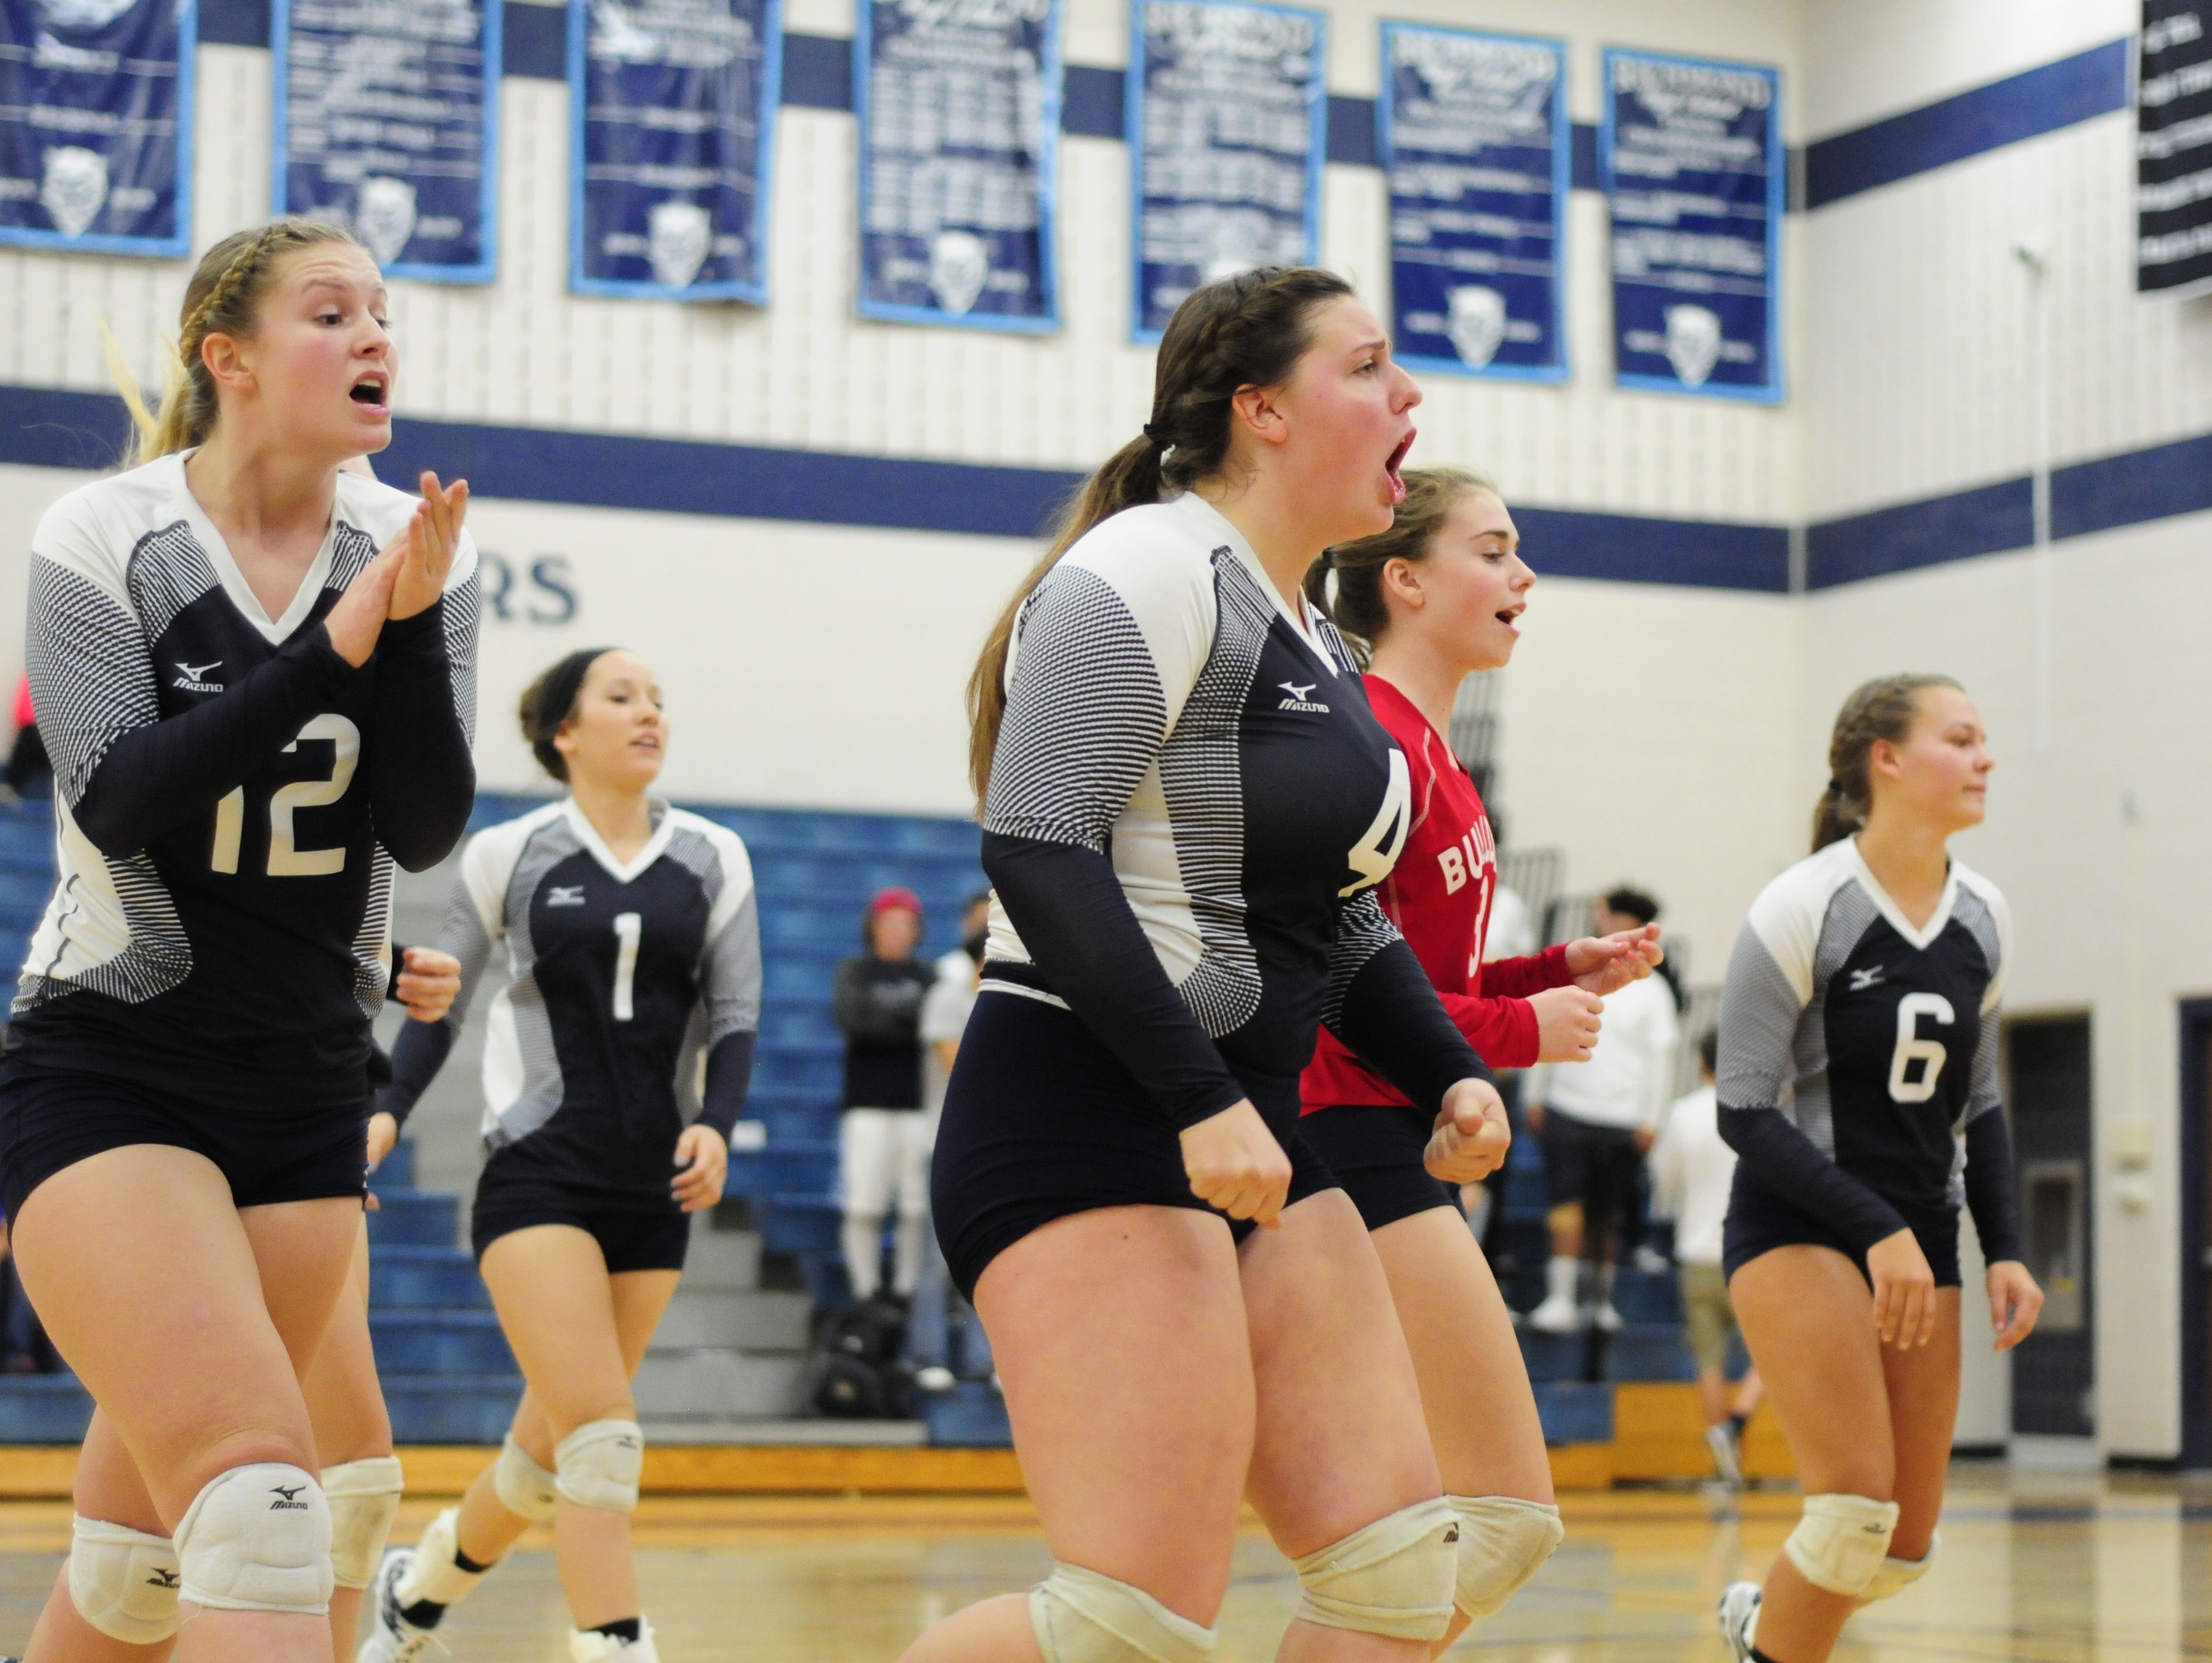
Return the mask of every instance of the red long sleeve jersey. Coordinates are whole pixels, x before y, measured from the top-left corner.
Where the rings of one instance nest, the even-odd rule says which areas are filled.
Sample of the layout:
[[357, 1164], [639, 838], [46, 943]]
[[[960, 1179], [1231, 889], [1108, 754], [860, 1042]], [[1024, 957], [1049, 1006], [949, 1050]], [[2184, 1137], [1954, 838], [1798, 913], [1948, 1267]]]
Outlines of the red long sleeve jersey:
[[[1382, 906], [1416, 953], [1455, 1024], [1486, 1062], [1497, 1068], [1529, 1067], [1538, 1060], [1540, 1031], [1528, 995], [1568, 982], [1565, 945], [1552, 946], [1538, 955], [1482, 963], [1482, 951], [1497, 882], [1494, 844], [1488, 820], [1474, 783], [1420, 712], [1391, 683], [1370, 674], [1364, 680], [1373, 712], [1407, 756], [1411, 774], [1413, 822], [1401, 857], [1377, 891]], [[1409, 1101], [1324, 1029], [1300, 1083], [1303, 1113], [1337, 1105], [1404, 1104]]]

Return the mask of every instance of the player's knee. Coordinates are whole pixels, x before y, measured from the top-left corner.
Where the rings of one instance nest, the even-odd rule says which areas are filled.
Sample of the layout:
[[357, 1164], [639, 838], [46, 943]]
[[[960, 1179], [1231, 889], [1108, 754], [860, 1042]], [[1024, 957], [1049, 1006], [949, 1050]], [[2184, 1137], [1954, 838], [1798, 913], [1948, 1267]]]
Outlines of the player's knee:
[[353, 1460], [324, 1469], [319, 1478], [331, 1514], [332, 1577], [337, 1587], [364, 1589], [374, 1575], [395, 1516], [404, 1484], [400, 1462], [388, 1454]]
[[72, 1603], [83, 1621], [102, 1635], [125, 1644], [144, 1646], [163, 1642], [177, 1631], [179, 1575], [176, 1549], [169, 1538], [75, 1515], [66, 1576]]
[[556, 1449], [556, 1487], [558, 1494], [577, 1505], [604, 1510], [627, 1512], [637, 1506], [644, 1449], [644, 1434], [634, 1419], [608, 1417], [585, 1423], [562, 1438]]
[[502, 1506], [518, 1516], [538, 1523], [552, 1518], [557, 1493], [556, 1472], [542, 1465], [510, 1432], [504, 1441], [495, 1469], [495, 1490]]
[[206, 1608], [321, 1615], [326, 1613], [332, 1585], [331, 1510], [314, 1473], [285, 1462], [262, 1462], [230, 1468], [211, 1478], [190, 1505], [175, 1534], [183, 1599]]
[[1862, 1599], [1883, 1565], [1899, 1511], [1896, 1502], [1846, 1493], [1819, 1493], [1804, 1496], [1801, 1520], [1785, 1541], [1784, 1551], [1799, 1574], [1814, 1586], [1840, 1596]]
[[1303, 1592], [1296, 1616], [1307, 1623], [1398, 1638], [1432, 1641], [1443, 1637], [1454, 1611], [1461, 1523], [1452, 1507], [1441, 1498], [1414, 1504], [1376, 1520], [1340, 1540], [1294, 1562]]
[[1030, 1621], [1045, 1663], [1202, 1663], [1214, 1654], [1218, 1632], [1177, 1615], [1144, 1591], [1079, 1566], [1057, 1562], [1050, 1576], [1032, 1589], [1029, 1597]]
[[1931, 1532], [1924, 1551], [1917, 1560], [1886, 1556], [1860, 1597], [1869, 1601], [1885, 1599], [1896, 1595], [1923, 1576], [1931, 1567], [1940, 1547], [1940, 1533]]
[[1460, 1526], [1454, 1603], [1471, 1618], [1492, 1616], [1547, 1562], [1565, 1538], [1558, 1507], [1511, 1497], [1496, 1496], [1446, 1496]]

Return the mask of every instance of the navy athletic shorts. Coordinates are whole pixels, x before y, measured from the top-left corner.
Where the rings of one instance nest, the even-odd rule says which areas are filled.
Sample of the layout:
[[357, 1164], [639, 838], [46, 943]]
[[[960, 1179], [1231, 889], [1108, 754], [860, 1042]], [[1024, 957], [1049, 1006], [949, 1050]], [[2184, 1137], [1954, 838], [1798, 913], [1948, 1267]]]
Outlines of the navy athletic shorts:
[[480, 1177], [470, 1221], [472, 1248], [478, 1261], [494, 1241], [515, 1231], [541, 1225], [565, 1225], [586, 1231], [599, 1243], [609, 1273], [656, 1270], [681, 1271], [685, 1262], [692, 1220], [670, 1198], [660, 1206], [641, 1205], [635, 1197], [597, 1192], [527, 1170], [518, 1172], [501, 1159], [501, 1151], [493, 1153]]
[[[932, 1164], [932, 1207], [935, 1229], [953, 1280], [970, 1299], [981, 1274], [1000, 1252], [1048, 1223], [1084, 1211], [1127, 1205], [1175, 1206], [1212, 1211], [1189, 1190], [1176, 1129], [1142, 1087], [1083, 1021], [1060, 1005], [985, 986], [963, 1036], [947, 1093]], [[1237, 1077], [1291, 1160], [1287, 1206], [1337, 1185], [1298, 1131], [1298, 1077], [1250, 1074], [1238, 1070]], [[1256, 1226], [1218, 1213], [1240, 1243]]]
[[39, 1184], [69, 1166], [114, 1149], [137, 1144], [172, 1145], [201, 1154], [221, 1170], [240, 1209], [303, 1200], [363, 1197], [366, 1187], [366, 1131], [370, 1103], [303, 1113], [225, 1111], [168, 1095], [121, 1077], [41, 1067], [17, 1053], [0, 1060], [0, 1205], [11, 1220]]
[[1298, 1132], [1353, 1201], [1370, 1232], [1408, 1217], [1441, 1206], [1462, 1212], [1458, 1189], [1429, 1174], [1423, 1160], [1434, 1125], [1434, 1115], [1411, 1105], [1348, 1105], [1328, 1107], [1303, 1116]]
[[[1740, 1163], [1733, 1182], [1723, 1238], [1723, 1269], [1731, 1278], [1745, 1264], [1777, 1247], [1791, 1244], [1828, 1247], [1851, 1259], [1863, 1276], [1867, 1275], [1866, 1255], [1833, 1228], [1758, 1181]], [[1959, 1287], [1961, 1284], [1957, 1211], [1954, 1209], [1911, 1209], [1898, 1208], [1914, 1234], [1939, 1287]]]

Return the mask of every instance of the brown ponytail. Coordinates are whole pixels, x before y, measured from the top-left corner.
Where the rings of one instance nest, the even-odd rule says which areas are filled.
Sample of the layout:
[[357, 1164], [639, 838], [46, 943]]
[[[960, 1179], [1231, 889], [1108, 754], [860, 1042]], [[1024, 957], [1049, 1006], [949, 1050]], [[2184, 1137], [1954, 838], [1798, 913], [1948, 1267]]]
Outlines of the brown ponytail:
[[1005, 709], [1004, 682], [1015, 625], [1024, 604], [1069, 548], [1093, 526], [1125, 508], [1159, 501], [1164, 489], [1181, 491], [1224, 470], [1231, 441], [1231, 404], [1237, 391], [1281, 384], [1311, 342], [1311, 314], [1320, 304], [1355, 292], [1342, 277], [1310, 267], [1271, 267], [1249, 270], [1193, 290], [1176, 309], [1157, 350], [1152, 411], [1141, 436], [1121, 447], [1087, 481], [1067, 506], [1048, 549], [996, 619], [967, 688], [971, 727], [969, 777], [981, 811]]
[[1364, 668], [1390, 622], [1382, 588], [1383, 570], [1393, 559], [1418, 563], [1425, 558], [1429, 542], [1462, 498], [1474, 490], [1498, 494], [1492, 481], [1471, 470], [1446, 464], [1405, 470], [1402, 475], [1407, 494], [1396, 507], [1391, 528], [1370, 537], [1330, 548], [1306, 574], [1304, 589], [1310, 601], [1328, 616], [1345, 635]]
[[125, 465], [136, 466], [204, 443], [215, 426], [218, 408], [216, 384], [202, 357], [202, 344], [212, 332], [250, 338], [254, 331], [258, 310], [287, 254], [321, 243], [358, 243], [347, 230], [325, 222], [289, 216], [222, 239], [206, 252], [187, 284], [181, 308], [178, 341], [167, 367], [166, 388], [156, 412], [148, 412], [117, 343], [107, 337], [107, 364], [132, 420], [137, 436]]
[[1863, 825], [1872, 805], [1869, 768], [1871, 747], [1877, 739], [1899, 744], [1907, 736], [1917, 708], [1917, 695], [1930, 686], [1964, 689], [1955, 678], [1938, 673], [1907, 673], [1877, 678], [1863, 683], [1845, 699], [1833, 725], [1828, 758], [1830, 777], [1816, 805], [1813, 820], [1812, 848], [1814, 853], [1854, 833]]

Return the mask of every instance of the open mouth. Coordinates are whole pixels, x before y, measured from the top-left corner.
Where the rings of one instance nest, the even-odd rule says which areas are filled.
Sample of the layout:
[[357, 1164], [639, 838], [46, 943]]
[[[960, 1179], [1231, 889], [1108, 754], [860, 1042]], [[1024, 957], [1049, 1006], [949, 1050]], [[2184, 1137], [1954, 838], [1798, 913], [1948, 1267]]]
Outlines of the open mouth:
[[380, 414], [388, 409], [389, 380], [382, 373], [374, 373], [359, 378], [349, 390], [349, 398], [358, 406]]
[[1498, 610], [1494, 616], [1510, 629], [1514, 629], [1517, 634], [1517, 621], [1525, 610], [1525, 604]]
[[1401, 469], [1417, 436], [1416, 430], [1409, 429], [1400, 443], [1395, 446], [1386, 462], [1385, 471], [1389, 483], [1394, 504], [1403, 501], [1407, 493]]

